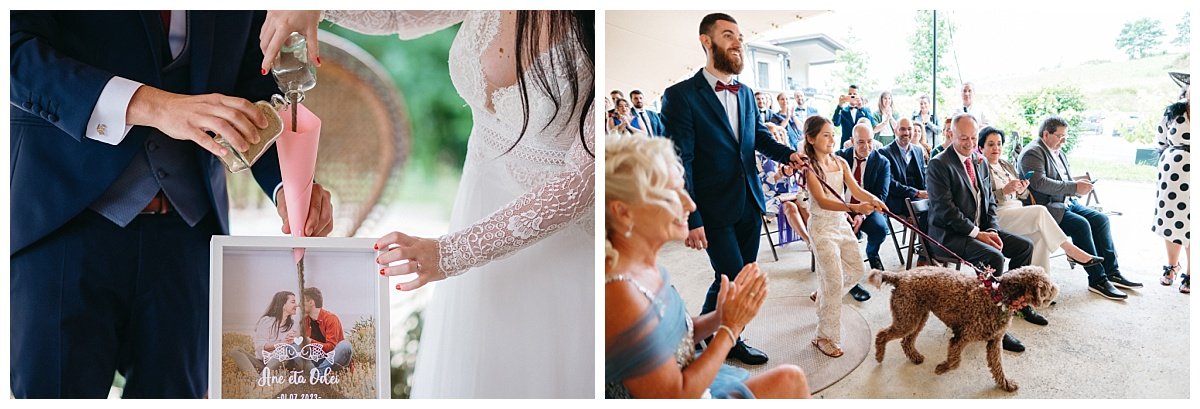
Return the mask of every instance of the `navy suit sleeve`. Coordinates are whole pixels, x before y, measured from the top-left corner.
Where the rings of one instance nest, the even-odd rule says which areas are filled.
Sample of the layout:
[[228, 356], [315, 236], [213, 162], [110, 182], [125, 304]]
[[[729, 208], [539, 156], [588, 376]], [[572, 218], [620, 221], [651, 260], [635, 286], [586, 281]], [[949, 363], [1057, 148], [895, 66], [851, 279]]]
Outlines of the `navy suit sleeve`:
[[890, 164], [887, 158], [882, 155], [877, 155], [878, 159], [877, 164], [878, 162], [877, 168], [881, 170], [878, 176], [877, 181], [879, 188], [876, 194], [879, 199], [886, 201], [890, 192], [891, 174]]
[[948, 231], [964, 236], [968, 236], [975, 226], [964, 214], [955, 201], [951, 185], [951, 181], [954, 177], [949, 169], [940, 161], [934, 161], [927, 167], [927, 179], [929, 198], [931, 202], [931, 211], [929, 217], [929, 222]]
[[[981, 211], [980, 230], [993, 230], [999, 227], [996, 222], [996, 210], [997, 204], [995, 196], [990, 189], [981, 189], [980, 194], [985, 196], [985, 200], [981, 203], [985, 207], [983, 213]], [[992, 186], [990, 166], [977, 166], [976, 168], [980, 170], [979, 175], [983, 175], [982, 182], [984, 186]]]
[[[244, 46], [243, 58], [234, 95], [245, 98], [252, 102], [263, 100], [270, 100], [271, 95], [279, 92], [278, 86], [271, 75], [261, 75], [260, 66], [263, 56], [257, 36], [260, 31], [266, 16], [265, 12], [255, 11], [252, 17], [248, 37]], [[277, 148], [273, 145], [255, 164], [251, 169], [256, 181], [267, 196], [273, 200], [272, 194], [281, 181]]]
[[[664, 94], [662, 111], [665, 121], [666, 133], [675, 145], [684, 169], [685, 185], [688, 192], [692, 199], [696, 197], [695, 191], [693, 166], [695, 141], [694, 122], [688, 100], [675, 88], [668, 88]], [[703, 226], [703, 222], [699, 211], [695, 211], [690, 214], [688, 221], [689, 229], [695, 229]]]
[[782, 163], [791, 163], [790, 155], [796, 152], [787, 146], [776, 141], [770, 132], [762, 122], [755, 121], [755, 149], [773, 160]]
[[56, 44], [71, 40], [59, 28], [53, 13], [44, 11], [12, 11], [11, 15], [10, 36], [10, 102], [12, 106], [43, 118], [78, 141], [82, 141], [93, 109], [103, 89], [113, 74], [86, 64], [65, 55], [56, 50]]

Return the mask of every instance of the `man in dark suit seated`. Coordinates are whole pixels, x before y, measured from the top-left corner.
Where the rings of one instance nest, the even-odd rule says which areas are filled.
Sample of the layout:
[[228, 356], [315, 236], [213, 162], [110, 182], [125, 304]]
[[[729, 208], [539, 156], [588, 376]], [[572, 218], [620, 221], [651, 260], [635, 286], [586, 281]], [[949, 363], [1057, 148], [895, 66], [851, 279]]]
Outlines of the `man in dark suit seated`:
[[639, 90], [634, 90], [630, 92], [630, 98], [633, 106], [631, 111], [633, 116], [638, 119], [639, 123], [643, 124], [647, 132], [648, 136], [665, 136], [665, 129], [660, 114], [646, 109], [645, 106], [645, 98], [643, 93]]
[[[224, 150], [205, 130], [220, 134], [240, 151], [259, 141], [255, 127], [266, 126], [268, 120], [250, 101], [267, 99], [279, 89], [259, 66], [263, 58], [257, 39], [266, 13], [245, 11], [15, 11], [11, 13], [10, 127], [13, 137], [10, 155], [11, 228], [10, 233], [12, 394], [19, 398], [102, 398], [108, 396], [115, 371], [126, 376], [123, 398], [201, 398], [208, 389], [209, 246], [212, 236], [229, 233], [229, 202], [226, 187], [226, 170], [217, 156]], [[272, 148], [251, 167], [255, 178], [272, 200], [283, 198], [277, 152]], [[307, 228], [311, 236], [325, 236], [332, 229], [329, 196], [319, 184], [312, 184], [313, 201]], [[283, 200], [275, 202], [283, 215]]]
[[[706, 249], [715, 275], [702, 308], [701, 314], [715, 310], [722, 274], [733, 280], [745, 265], [756, 261], [765, 204], [754, 155], [757, 150], [775, 161], [799, 167], [802, 156], [775, 140], [758, 115], [752, 90], [744, 84], [733, 82], [733, 76], [743, 69], [743, 38], [735, 20], [722, 12], [705, 16], [699, 27], [700, 41], [707, 55], [707, 64], [691, 78], [671, 86], [664, 92], [663, 105], [667, 134], [676, 146], [685, 170], [685, 186], [697, 205], [697, 211], [690, 214], [688, 221], [690, 232], [685, 244], [693, 249]], [[767, 362], [767, 355], [739, 340], [728, 356], [756, 366]]]
[[[889, 209], [897, 215], [909, 216], [905, 199], [917, 200], [928, 198], [925, 176], [926, 170], [926, 163], [922, 147], [912, 142], [913, 129], [912, 120], [903, 117], [898, 123], [896, 139], [887, 145], [880, 149], [880, 153], [887, 159], [890, 167], [890, 184], [885, 201]], [[916, 223], [923, 231], [928, 231], [928, 223], [927, 216], [922, 216]], [[921, 256], [918, 265], [924, 265], [927, 261]]]
[[[1002, 271], [1004, 258], [1009, 257], [1009, 270], [1030, 264], [1032, 256], [1032, 244], [1028, 239], [1000, 230], [996, 222], [996, 202], [992, 192], [989, 167], [973, 154], [977, 140], [978, 124], [973, 116], [964, 113], [955, 115], [951, 124], [955, 140], [951, 149], [931, 160], [927, 172], [930, 203], [930, 220], [929, 233], [931, 237], [979, 268], [991, 267], [997, 275]], [[1015, 352], [1022, 352], [1025, 348], [1016, 338], [1006, 334], [1003, 341], [1003, 349]], [[1021, 313], [1037, 315], [1031, 308], [1026, 307]], [[940, 249], [936, 247], [930, 250], [941, 253]]]
[[[872, 151], [872, 131], [870, 125], [860, 124], [853, 129], [852, 146], [837, 152], [849, 165], [854, 178], [864, 189], [880, 198], [887, 197], [891, 180], [889, 162], [877, 151]], [[888, 227], [886, 223], [886, 216], [879, 212], [873, 212], [867, 216], [857, 215], [851, 220], [856, 232], [864, 233], [867, 237], [866, 253], [871, 268], [884, 270], [878, 251], [888, 235]], [[857, 284], [848, 291], [857, 301], [864, 301], [870, 298], [869, 293]], [[843, 198], [849, 198], [851, 204], [858, 203], [857, 199], [844, 194]]]
[[1088, 194], [1092, 189], [1091, 181], [1084, 180], [1076, 181], [1072, 178], [1067, 160], [1060, 150], [1067, 137], [1068, 125], [1061, 117], [1052, 116], [1044, 120], [1039, 130], [1040, 137], [1025, 147], [1020, 156], [1018, 173], [1033, 172], [1029, 187], [1036, 202], [1045, 207], [1074, 244], [1084, 251], [1104, 258], [1104, 262], [1100, 265], [1085, 268], [1089, 278], [1089, 290], [1109, 299], [1120, 300], [1127, 298], [1126, 294], [1114, 287], [1131, 288], [1141, 288], [1143, 284], [1130, 281], [1122, 276], [1118, 269], [1117, 257], [1110, 231], [1108, 217], [1102, 213], [1078, 204], [1073, 198], [1067, 203], [1067, 197]]

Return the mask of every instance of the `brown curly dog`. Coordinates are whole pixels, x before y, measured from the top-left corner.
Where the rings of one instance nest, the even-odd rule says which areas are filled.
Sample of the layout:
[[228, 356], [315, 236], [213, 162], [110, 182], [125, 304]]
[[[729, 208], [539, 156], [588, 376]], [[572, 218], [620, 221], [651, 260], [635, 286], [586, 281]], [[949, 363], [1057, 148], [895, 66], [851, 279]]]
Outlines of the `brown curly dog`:
[[959, 366], [963, 348], [968, 342], [987, 341], [986, 352], [988, 366], [995, 381], [1001, 389], [1011, 392], [1018, 389], [1017, 383], [1005, 377], [1001, 361], [1002, 339], [1011, 321], [1014, 311], [1024, 305], [1045, 306], [1057, 295], [1058, 289], [1040, 267], [1028, 266], [1008, 271], [1000, 276], [998, 292], [1004, 304], [1010, 306], [1007, 310], [1001, 308], [981, 285], [980, 281], [973, 275], [941, 267], [918, 267], [906, 272], [889, 272], [872, 270], [868, 277], [869, 282], [878, 287], [885, 283], [895, 286], [891, 298], [892, 325], [878, 333], [875, 340], [877, 362], [883, 361], [887, 341], [903, 337], [901, 344], [908, 359], [915, 364], [921, 364], [925, 358], [915, 349], [915, 340], [931, 312], [939, 318], [953, 333], [948, 349], [947, 360], [936, 367], [935, 373], [940, 375]]

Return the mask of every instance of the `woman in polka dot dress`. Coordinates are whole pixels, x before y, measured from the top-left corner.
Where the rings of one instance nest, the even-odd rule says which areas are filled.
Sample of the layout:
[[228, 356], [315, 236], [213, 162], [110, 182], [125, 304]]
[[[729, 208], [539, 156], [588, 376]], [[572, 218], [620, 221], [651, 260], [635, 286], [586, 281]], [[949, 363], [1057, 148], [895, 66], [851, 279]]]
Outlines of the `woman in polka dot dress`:
[[1180, 271], [1179, 254], [1181, 249], [1186, 248], [1188, 256], [1188, 266], [1180, 276], [1181, 280], [1179, 291], [1183, 293], [1190, 293], [1190, 118], [1189, 110], [1190, 106], [1190, 74], [1182, 73], [1171, 73], [1172, 78], [1184, 88], [1181, 101], [1168, 106], [1163, 121], [1157, 128], [1158, 134], [1156, 140], [1161, 153], [1159, 160], [1157, 208], [1152, 230], [1165, 239], [1168, 258], [1160, 283], [1165, 286], [1172, 286], [1176, 272]]

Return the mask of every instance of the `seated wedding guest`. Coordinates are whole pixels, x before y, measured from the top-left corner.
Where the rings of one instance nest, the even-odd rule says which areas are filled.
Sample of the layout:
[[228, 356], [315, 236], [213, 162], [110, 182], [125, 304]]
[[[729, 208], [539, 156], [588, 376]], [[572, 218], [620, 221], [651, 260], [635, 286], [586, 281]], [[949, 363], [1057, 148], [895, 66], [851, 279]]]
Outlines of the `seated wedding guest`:
[[[880, 153], [886, 158], [891, 168], [891, 184], [888, 190], [888, 195], [885, 199], [888, 206], [896, 214], [902, 216], [908, 215], [905, 199], [917, 200], [927, 198], [925, 174], [926, 170], [926, 163], [922, 148], [912, 142], [913, 125], [909, 118], [901, 118], [897, 127], [897, 138], [881, 149]], [[919, 220], [919, 226], [924, 229], [927, 225], [927, 220]]]
[[[961, 113], [953, 116], [951, 125], [955, 139], [951, 149], [930, 161], [927, 173], [930, 202], [929, 235], [948, 249], [980, 269], [991, 268], [994, 276], [1003, 273], [1005, 257], [1009, 258], [1008, 270], [1028, 265], [1032, 256], [1032, 242], [998, 227], [996, 216], [997, 201], [992, 196], [992, 184], [987, 166], [974, 154], [979, 128], [975, 118], [969, 114]], [[1014, 352], [1023, 352], [1026, 348], [1014, 337], [1005, 333], [1002, 343], [1003, 349]], [[942, 250], [935, 246], [931, 251], [949, 256]]]
[[632, 115], [628, 101], [624, 99], [617, 99], [615, 102], [615, 108], [612, 115], [608, 115], [607, 128], [610, 133], [614, 133], [620, 135], [641, 134], [645, 134], [644, 126], [638, 119]]
[[802, 129], [803, 121], [807, 116], [802, 114], [796, 110], [792, 109], [789, 97], [786, 93], [779, 93], [776, 98], [780, 108], [770, 119], [770, 123], [781, 126], [786, 130], [787, 138], [780, 142], [786, 144], [793, 149], [797, 149], [802, 139]]
[[1067, 138], [1068, 126], [1065, 120], [1055, 115], [1045, 119], [1039, 129], [1039, 137], [1025, 147], [1020, 156], [1018, 172], [1033, 172], [1029, 187], [1036, 202], [1046, 207], [1064, 233], [1071, 237], [1074, 244], [1089, 254], [1095, 254], [1103, 259], [1103, 264], [1085, 267], [1089, 281], [1089, 290], [1109, 299], [1119, 300], [1128, 298], [1126, 294], [1114, 287], [1131, 288], [1141, 288], [1142, 284], [1128, 280], [1119, 273], [1117, 257], [1110, 231], [1108, 217], [1102, 213], [1077, 203], [1073, 197], [1088, 194], [1094, 188], [1090, 180], [1073, 180], [1066, 157], [1060, 150]]
[[[605, 284], [605, 397], [611, 398], [804, 398], [810, 395], [804, 371], [794, 365], [782, 365], [755, 376], [723, 362], [744, 328], [760, 309], [767, 292], [767, 279], [755, 263], [747, 264], [732, 282], [722, 275], [715, 311], [689, 318], [683, 300], [671, 284], [666, 270], [658, 266], [657, 255], [665, 243], [684, 240], [688, 235], [687, 216], [697, 208], [685, 189], [684, 170], [669, 140], [637, 135], [625, 138], [608, 138], [605, 147], [605, 221], [606, 225]], [[711, 340], [701, 354], [695, 354], [695, 344], [711, 335]]]
[[[892, 182], [889, 163], [877, 150], [872, 149], [871, 144], [872, 138], [870, 125], [860, 124], [853, 129], [852, 146], [836, 153], [849, 164], [854, 179], [863, 189], [877, 197], [884, 198], [888, 197], [888, 190]], [[867, 234], [866, 254], [870, 268], [884, 270], [878, 251], [889, 233], [885, 215], [877, 211], [866, 215], [860, 214], [853, 216], [851, 223], [855, 232]], [[857, 283], [850, 290], [850, 295], [858, 301], [864, 301], [870, 298], [870, 294]], [[859, 203], [857, 198], [850, 197], [850, 204]]]
[[[1088, 267], [1102, 263], [1103, 259], [1089, 254], [1070, 242], [1068, 237], [1057, 225], [1044, 206], [1039, 205], [1023, 206], [1021, 200], [1028, 198], [1028, 181], [1020, 179], [1013, 165], [1001, 158], [1006, 135], [1001, 131], [992, 127], [986, 127], [978, 133], [977, 145], [987, 161], [991, 175], [993, 195], [997, 203], [996, 209], [997, 223], [1004, 230], [1024, 237], [1033, 243], [1032, 264], [1040, 266], [1046, 271], [1050, 271], [1049, 256], [1055, 246], [1062, 248], [1068, 257], [1084, 267]], [[1030, 309], [1021, 311], [1025, 320], [1038, 325], [1047, 325], [1046, 319]]]
[[[759, 178], [762, 183], [766, 209], [767, 213], [781, 214], [786, 218], [787, 222], [800, 238], [811, 248], [811, 243], [806, 229], [807, 217], [807, 211], [797, 206], [802, 197], [798, 194], [799, 188], [797, 182], [797, 171], [790, 166], [780, 164], [768, 158], [764, 155], [756, 153], [756, 158], [759, 174]], [[768, 128], [778, 142], [785, 143], [788, 136], [785, 130], [781, 127], [768, 124]]]
[[943, 142], [934, 148], [930, 154], [931, 159], [947, 149], [952, 145], [954, 139], [951, 127], [952, 116], [945, 119], [943, 127]]
[[914, 120], [913, 122], [912, 143], [921, 147], [925, 161], [928, 162], [931, 156], [932, 147], [927, 140], [925, 132], [925, 127], [920, 123]]

